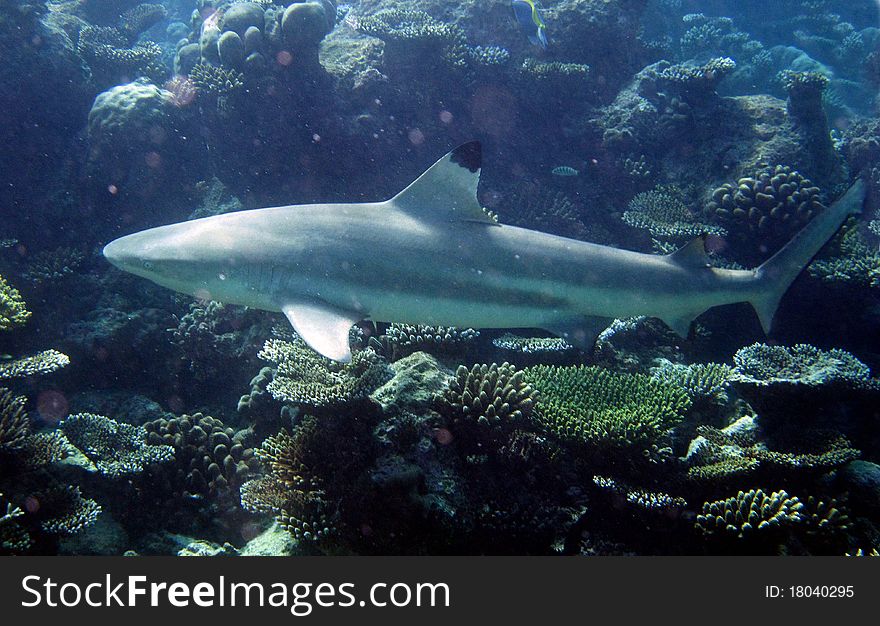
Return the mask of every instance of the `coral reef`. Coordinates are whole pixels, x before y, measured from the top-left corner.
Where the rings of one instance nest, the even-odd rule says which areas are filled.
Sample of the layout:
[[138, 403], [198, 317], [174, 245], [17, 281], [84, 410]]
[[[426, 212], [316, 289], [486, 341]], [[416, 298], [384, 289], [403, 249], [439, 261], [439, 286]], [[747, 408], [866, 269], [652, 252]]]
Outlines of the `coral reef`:
[[747, 492], [739, 491], [736, 496], [713, 502], [703, 503], [702, 513], [696, 517], [695, 527], [706, 534], [723, 533], [741, 538], [750, 536], [754, 533], [768, 533], [802, 521], [803, 517], [800, 512], [804, 506], [797, 497], [790, 496], [784, 490], [767, 493], [760, 489], [752, 489]]
[[197, 414], [154, 420], [145, 424], [149, 448], [164, 449], [170, 447], [173, 451], [174, 463], [168, 466], [169, 488], [174, 492], [185, 496], [189, 494], [204, 496], [235, 494], [238, 488], [258, 468], [250, 443], [252, 432], [246, 429], [237, 432], [211, 416]]
[[726, 232], [723, 228], [710, 224], [701, 223], [695, 219], [694, 213], [687, 208], [683, 201], [681, 191], [673, 186], [659, 186], [650, 191], [637, 194], [630, 202], [628, 208], [622, 215], [623, 221], [635, 228], [646, 230], [654, 238], [680, 242], [705, 234], [725, 236]]
[[667, 445], [669, 431], [680, 422], [691, 401], [684, 390], [639, 374], [621, 374], [601, 368], [584, 366], [562, 367], [541, 365], [526, 369], [524, 380], [535, 387], [540, 395], [534, 413], [536, 423], [561, 440], [601, 451], [635, 451], [635, 459], [645, 451], [659, 456]]
[[379, 337], [379, 343], [390, 345], [392, 361], [417, 351], [442, 352], [460, 351], [464, 346], [473, 342], [480, 334], [476, 329], [436, 326], [392, 323], [383, 335]]
[[728, 183], [714, 190], [707, 208], [708, 214], [721, 222], [728, 230], [738, 258], [746, 263], [756, 264], [767, 258], [785, 243], [817, 213], [825, 209], [819, 188], [797, 171], [779, 165], [739, 179], [736, 183]]
[[24, 408], [24, 399], [13, 395], [8, 389], [0, 387], [0, 449], [10, 449], [22, 447], [30, 431], [29, 421]]
[[0, 275], [0, 331], [8, 330], [23, 325], [27, 320], [31, 314], [27, 309], [19, 291], [13, 287]]
[[341, 365], [317, 354], [297, 336], [291, 341], [279, 339], [268, 339], [259, 354], [260, 358], [275, 365], [278, 369], [266, 390], [279, 401], [303, 406], [313, 410], [333, 408], [363, 398], [390, 377], [390, 371], [383, 359], [370, 348], [355, 352], [350, 363]]
[[174, 450], [168, 445], [148, 445], [146, 428], [118, 422], [104, 416], [85, 413], [68, 416], [58, 425], [70, 443], [81, 451], [93, 462], [100, 473], [111, 478], [127, 477], [142, 472], [152, 464], [168, 463], [174, 459]]

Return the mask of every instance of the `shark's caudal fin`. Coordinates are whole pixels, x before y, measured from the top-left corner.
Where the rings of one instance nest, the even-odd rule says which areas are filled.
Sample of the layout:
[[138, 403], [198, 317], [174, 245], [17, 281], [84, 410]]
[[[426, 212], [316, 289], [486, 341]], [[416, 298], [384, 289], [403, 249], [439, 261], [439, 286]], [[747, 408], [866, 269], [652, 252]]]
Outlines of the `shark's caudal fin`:
[[484, 211], [477, 199], [476, 193], [480, 175], [481, 161], [481, 147], [479, 142], [474, 141], [462, 145], [450, 152], [440, 159], [411, 184], [388, 202], [398, 209], [425, 221], [471, 221], [495, 224], [494, 220]]
[[867, 190], [863, 181], [857, 180], [846, 193], [826, 210], [816, 216], [787, 244], [756, 270], [755, 279], [758, 284], [757, 294], [750, 299], [765, 332], [769, 332], [774, 315], [781, 299], [793, 281], [830, 238], [836, 233], [848, 216], [861, 210]]

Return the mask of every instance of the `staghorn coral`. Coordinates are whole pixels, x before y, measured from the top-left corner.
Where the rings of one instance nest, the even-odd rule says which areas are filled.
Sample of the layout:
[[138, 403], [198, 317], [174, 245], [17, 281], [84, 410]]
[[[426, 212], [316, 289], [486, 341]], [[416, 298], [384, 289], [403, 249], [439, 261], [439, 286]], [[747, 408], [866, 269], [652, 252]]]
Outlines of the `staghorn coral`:
[[85, 256], [82, 251], [68, 247], [61, 247], [56, 249], [43, 251], [33, 256], [29, 261], [25, 277], [35, 283], [53, 282], [75, 273], [85, 260]]
[[366, 396], [389, 378], [391, 374], [387, 364], [370, 348], [355, 352], [351, 362], [343, 365], [329, 360], [315, 352], [297, 336], [291, 341], [279, 339], [268, 339], [259, 354], [260, 358], [277, 366], [276, 374], [267, 387], [270, 394], [277, 400], [316, 409], [329, 408], [345, 404]]
[[[33, 542], [26, 529], [22, 526], [20, 518], [24, 516], [22, 509], [7, 500], [5, 503], [5, 512], [0, 517], [0, 554], [19, 554], [27, 551]], [[4, 495], [0, 492], [0, 511], [3, 511], [4, 499]]]
[[660, 185], [650, 191], [637, 194], [630, 202], [627, 210], [622, 215], [623, 221], [632, 227], [648, 231], [652, 237], [680, 241], [706, 234], [721, 236], [727, 235], [723, 228], [709, 224], [700, 223], [684, 203], [681, 191], [673, 185]]
[[658, 77], [660, 84], [678, 93], [685, 102], [692, 105], [700, 104], [709, 100], [716, 96], [715, 90], [722, 79], [736, 68], [736, 62], [727, 57], [719, 57], [710, 60], [702, 65], [696, 65], [682, 64], [669, 66], [659, 72]]
[[101, 506], [93, 500], [83, 497], [78, 486], [64, 485], [54, 485], [29, 497], [37, 510], [35, 515], [44, 531], [53, 535], [70, 536], [93, 524], [102, 510]]
[[680, 422], [691, 402], [685, 390], [653, 379], [645, 375], [616, 373], [599, 367], [577, 366], [563, 367], [540, 365], [525, 369], [525, 380], [533, 385], [540, 394], [533, 418], [537, 424], [562, 440], [595, 448], [615, 448], [647, 450], [661, 446], [672, 427]]
[[523, 62], [520, 70], [523, 75], [540, 81], [547, 81], [555, 84], [566, 82], [575, 85], [580, 81], [582, 81], [589, 75], [590, 69], [588, 65], [575, 63], [551, 62], [544, 62], [538, 61], [532, 58], [526, 58]]
[[426, 59], [423, 53], [436, 54], [451, 68], [465, 69], [471, 56], [464, 32], [458, 25], [439, 22], [423, 11], [396, 8], [381, 11], [371, 16], [350, 16], [349, 22], [361, 33], [378, 38], [385, 42], [385, 52], [395, 63], [407, 65], [417, 59]]
[[810, 495], [806, 500], [801, 513], [804, 519], [804, 525], [808, 534], [826, 536], [834, 536], [846, 533], [851, 527], [851, 521], [846, 511], [838, 501], [833, 498], [822, 500]]
[[162, 48], [154, 42], [139, 43], [130, 48], [126, 36], [120, 29], [88, 25], [80, 29], [77, 47], [79, 52], [92, 71], [93, 78], [97, 79], [100, 84], [108, 86], [115, 83], [119, 78], [126, 77], [130, 79], [145, 77], [160, 84], [166, 77], [168, 72], [162, 60]]
[[696, 517], [695, 527], [707, 535], [720, 534], [742, 538], [751, 536], [755, 533], [766, 533], [800, 523], [803, 519], [801, 512], [803, 505], [797, 497], [789, 496], [784, 489], [767, 494], [763, 489], [752, 489], [747, 492], [739, 491], [735, 497], [703, 504], [702, 513]]
[[24, 409], [24, 398], [17, 397], [11, 393], [9, 389], [0, 387], [0, 449], [15, 449], [23, 446], [30, 432], [30, 425], [28, 417]]
[[712, 199], [707, 206], [708, 215], [719, 220], [728, 231], [737, 251], [744, 261], [757, 262], [764, 259], [786, 242], [818, 212], [824, 210], [819, 188], [797, 171], [785, 166], [778, 165], [739, 179], [736, 184], [726, 183], [712, 192]]
[[[830, 244], [831, 251], [809, 264], [808, 270], [812, 276], [826, 282], [850, 284], [862, 287], [880, 287], [880, 253], [876, 246], [870, 246], [860, 229], [851, 222], [844, 226], [844, 232]], [[869, 231], [880, 230], [880, 227], [871, 227], [880, 223], [877, 219], [869, 224]]]
[[125, 35], [130, 43], [135, 42], [141, 34], [149, 29], [153, 26], [167, 17], [167, 11], [163, 5], [143, 3], [122, 13], [118, 22], [119, 28]]
[[470, 328], [464, 328], [396, 323], [392, 323], [380, 338], [380, 342], [390, 344], [392, 351], [392, 361], [417, 351], [435, 352], [440, 351], [446, 352], [459, 349], [464, 346], [473, 342], [481, 334], [477, 330]]
[[672, 496], [662, 492], [653, 492], [640, 488], [635, 488], [607, 476], [594, 475], [592, 480], [595, 485], [601, 489], [623, 497], [628, 503], [649, 511], [667, 511], [671, 509], [681, 509], [687, 506], [686, 499], [676, 496]]
[[258, 467], [253, 450], [249, 444], [253, 433], [249, 430], [235, 431], [216, 418], [199, 413], [166, 419], [164, 418], [145, 423], [149, 446], [169, 446], [173, 449], [174, 463], [166, 466], [170, 474], [171, 488], [176, 492], [201, 496], [223, 494], [230, 490], [234, 492]]
[[26, 437], [20, 449], [14, 451], [24, 468], [32, 470], [50, 465], [67, 458], [71, 452], [71, 446], [62, 432], [55, 430], [48, 432], [37, 433]]
[[95, 465], [100, 473], [111, 478], [125, 477], [143, 472], [148, 466], [157, 463], [166, 463], [174, 460], [174, 451], [169, 445], [147, 445], [147, 431], [142, 427], [119, 422], [104, 416], [87, 413], [81, 413], [67, 417], [58, 425], [70, 443], [86, 455]]
[[13, 287], [0, 274], [0, 331], [8, 330], [23, 325], [32, 314], [28, 311], [19, 291]]
[[218, 107], [222, 107], [228, 100], [239, 92], [244, 86], [244, 75], [234, 69], [214, 66], [210, 64], [200, 62], [193, 67], [189, 74], [189, 79], [194, 86], [198, 94], [210, 100], [216, 101]]
[[492, 340], [493, 345], [499, 348], [513, 352], [517, 352], [525, 354], [552, 354], [571, 351], [575, 349], [562, 338], [554, 337], [523, 337], [514, 335], [509, 333], [506, 333], [501, 336]]
[[308, 415], [300, 425], [294, 428], [292, 434], [285, 430], [265, 440], [257, 452], [257, 456], [268, 470], [268, 475], [246, 482], [241, 488], [241, 500], [244, 508], [254, 513], [265, 512], [272, 514], [283, 528], [300, 540], [318, 541], [330, 535], [334, 528], [334, 514], [325, 493], [322, 479], [317, 475], [315, 455], [320, 453], [313, 445], [318, 432], [317, 419]]
[[36, 354], [7, 361], [0, 362], [0, 380], [26, 377], [50, 373], [64, 367], [70, 363], [70, 359], [64, 354], [53, 349], [49, 349]]
[[469, 369], [464, 366], [459, 366], [447, 390], [436, 398], [440, 411], [451, 419], [453, 426], [462, 422], [474, 423], [492, 429], [508, 429], [530, 415], [536, 399], [536, 391], [523, 380], [523, 372], [506, 362], [499, 365], [495, 363], [476, 365]]

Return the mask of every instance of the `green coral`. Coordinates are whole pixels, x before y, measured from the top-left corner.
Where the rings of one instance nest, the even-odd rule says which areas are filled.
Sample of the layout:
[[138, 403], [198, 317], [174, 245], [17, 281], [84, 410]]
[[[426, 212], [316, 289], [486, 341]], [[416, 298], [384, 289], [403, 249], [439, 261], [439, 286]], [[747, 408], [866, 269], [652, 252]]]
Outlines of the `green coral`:
[[494, 428], [505, 428], [529, 416], [535, 403], [536, 393], [532, 386], [523, 381], [523, 372], [506, 362], [499, 365], [495, 363], [476, 365], [469, 369], [464, 366], [459, 366], [446, 391], [437, 399], [443, 413], [456, 420], [468, 421]]
[[155, 82], [161, 83], [167, 75], [167, 69], [162, 60], [162, 48], [154, 42], [143, 42], [130, 47], [127, 35], [117, 28], [87, 25], [80, 30], [77, 49], [88, 64], [94, 75], [98, 75], [102, 82], [110, 82], [121, 76], [136, 77], [144, 76]]
[[730, 366], [716, 363], [683, 365], [673, 363], [664, 359], [657, 368], [652, 369], [652, 377], [657, 380], [680, 387], [686, 390], [692, 400], [703, 398], [718, 402], [723, 402], [727, 400], [727, 393], [734, 371]]
[[393, 360], [420, 350], [431, 352], [455, 350], [472, 343], [481, 334], [477, 330], [470, 328], [392, 323], [380, 338], [380, 343], [390, 345]]
[[451, 68], [465, 68], [472, 57], [464, 32], [459, 26], [436, 20], [423, 11], [395, 8], [381, 11], [371, 16], [359, 16], [349, 20], [359, 32], [383, 40], [386, 44], [386, 54], [390, 53], [397, 60], [413, 59], [413, 53], [417, 54], [420, 49], [436, 50]]
[[563, 338], [553, 337], [523, 337], [514, 335], [509, 333], [506, 333], [500, 337], [493, 339], [493, 345], [504, 350], [526, 354], [547, 354], [573, 351], [574, 347], [566, 342]]
[[557, 62], [544, 62], [538, 61], [532, 58], [527, 58], [522, 63], [521, 70], [523, 74], [541, 81], [582, 80], [588, 76], [590, 71], [590, 67], [584, 64]]
[[8, 330], [23, 325], [32, 314], [28, 311], [19, 291], [13, 287], [0, 274], [0, 331]]
[[639, 193], [632, 199], [622, 217], [623, 221], [632, 227], [647, 231], [654, 237], [679, 241], [696, 237], [705, 234], [723, 236], [727, 234], [724, 229], [713, 225], [699, 222], [684, 203], [681, 191], [673, 185], [660, 185], [650, 191]]
[[525, 369], [525, 380], [533, 385], [541, 395], [533, 413], [536, 423], [562, 440], [597, 447], [650, 449], [662, 442], [672, 428], [680, 422], [692, 402], [684, 389], [654, 379], [646, 375], [617, 373], [600, 367], [576, 366], [564, 367], [542, 365]]
[[801, 512], [803, 505], [797, 497], [790, 496], [783, 490], [767, 493], [761, 489], [752, 489], [747, 492], [739, 491], [735, 497], [703, 504], [702, 513], [696, 517], [695, 527], [708, 535], [719, 534], [744, 538], [754, 534], [768, 532], [800, 523], [803, 519]]

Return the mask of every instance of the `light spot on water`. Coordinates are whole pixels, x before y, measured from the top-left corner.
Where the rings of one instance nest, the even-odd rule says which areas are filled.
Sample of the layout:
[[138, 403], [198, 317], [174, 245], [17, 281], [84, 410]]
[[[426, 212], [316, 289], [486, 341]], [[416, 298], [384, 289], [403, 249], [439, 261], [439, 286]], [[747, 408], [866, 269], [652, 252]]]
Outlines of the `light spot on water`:
[[453, 120], [453, 115], [450, 111], [446, 110], [442, 110], [439, 114], [439, 118], [442, 123], [446, 124], [450, 124]]
[[225, 273], [219, 273], [218, 276], [219, 280], [224, 281], [226, 280], [227, 276]]
[[423, 144], [425, 140], [425, 136], [421, 130], [417, 128], [409, 130], [408, 137], [410, 142], [415, 146]]
[[51, 390], [47, 390], [40, 393], [37, 398], [37, 411], [42, 419], [50, 423], [57, 423], [68, 415], [68, 402], [65, 395], [59, 391]]
[[276, 55], [276, 61], [279, 65], [284, 66], [288, 66], [292, 63], [293, 59], [293, 55], [289, 51], [285, 50], [280, 50]]
[[112, 195], [116, 195], [118, 193], [118, 189], [116, 185], [112, 184], [109, 184], [107, 188], [108, 192]]

